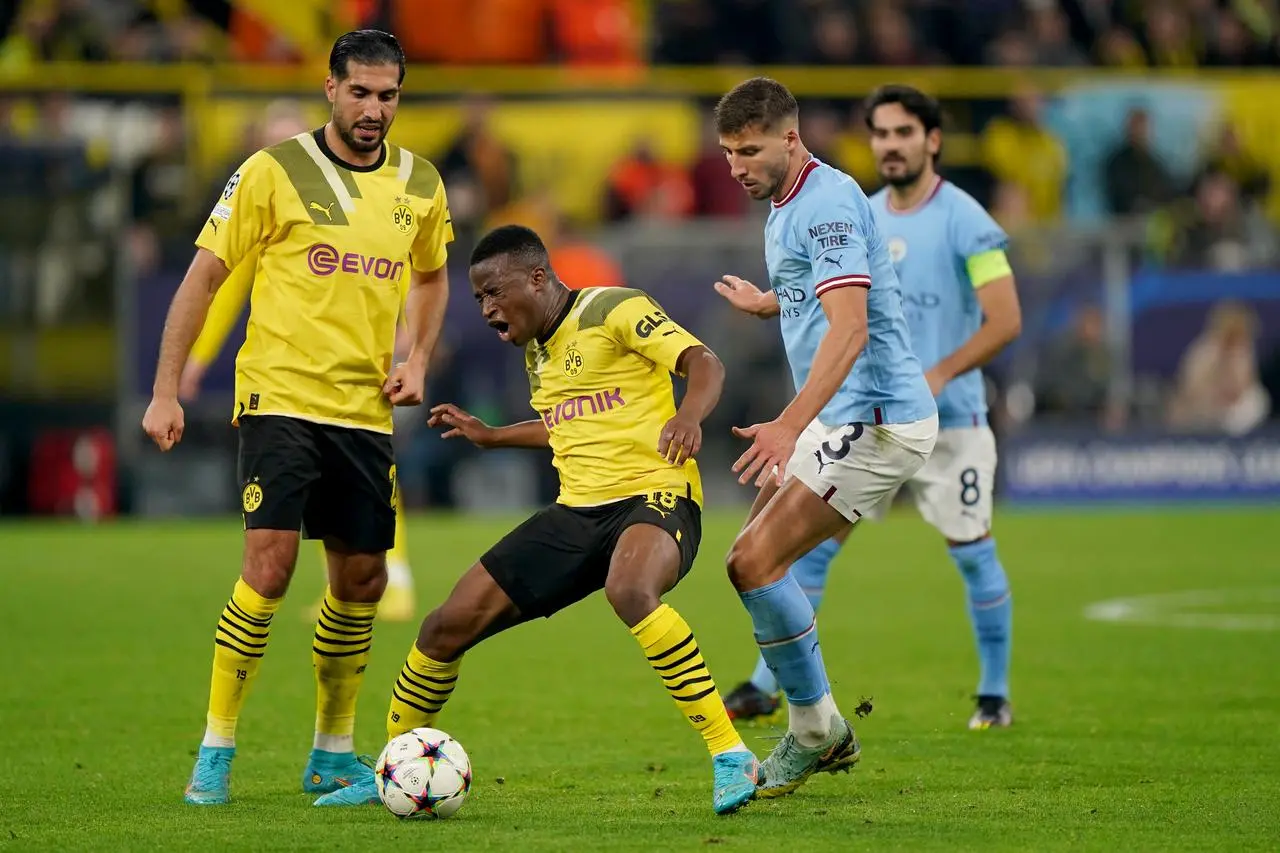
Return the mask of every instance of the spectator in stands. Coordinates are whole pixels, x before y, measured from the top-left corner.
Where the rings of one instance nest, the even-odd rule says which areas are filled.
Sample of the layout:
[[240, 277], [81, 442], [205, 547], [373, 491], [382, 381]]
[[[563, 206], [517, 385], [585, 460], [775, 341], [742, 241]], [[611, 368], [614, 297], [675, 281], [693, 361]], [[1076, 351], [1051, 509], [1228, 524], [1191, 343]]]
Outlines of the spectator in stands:
[[719, 147], [718, 137], [713, 122], [704, 122], [700, 150], [690, 170], [690, 177], [694, 198], [694, 215], [700, 217], [725, 218], [739, 218], [748, 212], [749, 198], [727, 168], [723, 151]]
[[610, 172], [606, 186], [605, 217], [609, 222], [637, 218], [678, 219], [690, 215], [694, 208], [694, 195], [689, 176], [683, 168], [660, 159], [645, 140], [641, 140]]
[[1020, 28], [1010, 27], [1001, 33], [987, 45], [983, 53], [984, 64], [1008, 67], [1018, 67], [1034, 65], [1036, 59], [1032, 42]]
[[1067, 333], [1050, 343], [1039, 360], [1034, 386], [1038, 412], [1065, 419], [1085, 419], [1097, 422], [1107, 416], [1109, 404], [1109, 391], [1113, 362], [1104, 334], [1105, 326], [1102, 311], [1096, 305], [1085, 305], [1078, 310], [1073, 326]]
[[1192, 343], [1183, 357], [1175, 390], [1168, 409], [1168, 423], [1173, 428], [1187, 431], [1244, 435], [1266, 421], [1271, 405], [1270, 398], [1259, 379], [1256, 351], [1257, 319], [1250, 307], [1234, 301], [1217, 303], [1210, 314], [1204, 330]]
[[1153, 150], [1150, 143], [1150, 119], [1144, 109], [1133, 109], [1127, 116], [1124, 139], [1109, 155], [1104, 166], [1104, 183], [1111, 213], [1118, 216], [1145, 215], [1169, 202], [1175, 196], [1175, 185], [1170, 173]]
[[3, 52], [11, 65], [28, 67], [42, 61], [78, 61], [87, 62], [102, 61], [109, 58], [110, 16], [103, 17], [103, 7], [89, 8], [84, 3], [62, 2], [40, 3], [29, 2], [22, 6], [16, 17], [16, 24], [5, 44]]
[[821, 9], [813, 18], [811, 38], [812, 46], [806, 61], [815, 65], [860, 65], [859, 34], [857, 21], [851, 9], [829, 6]]
[[497, 136], [490, 125], [491, 105], [487, 99], [476, 97], [467, 100], [463, 106], [463, 126], [437, 163], [449, 195], [450, 210], [457, 228], [465, 229], [477, 225], [490, 213], [511, 203], [517, 192], [518, 163], [514, 154]]
[[1033, 88], [1023, 86], [1009, 103], [1009, 115], [993, 118], [984, 129], [981, 142], [983, 163], [995, 179], [1018, 184], [1027, 193], [1033, 218], [1041, 222], [1057, 220], [1061, 212], [1063, 186], [1066, 176], [1067, 160], [1064, 146], [1041, 122], [1042, 97]]
[[869, 58], [872, 63], [893, 67], [943, 64], [945, 61], [941, 54], [919, 41], [913, 31], [910, 20], [899, 7], [886, 3], [870, 5], [867, 15], [867, 45]]
[[1106, 66], [1128, 69], [1140, 69], [1148, 66], [1145, 52], [1131, 31], [1117, 26], [1108, 29], [1099, 36], [1095, 44], [1095, 52], [1099, 61]]
[[1246, 25], [1234, 8], [1222, 8], [1217, 10], [1209, 28], [1211, 36], [1205, 59], [1206, 65], [1222, 67], [1240, 67], [1266, 65], [1275, 66], [1280, 58], [1277, 54], [1275, 39], [1259, 39]]
[[1206, 170], [1223, 172], [1233, 178], [1239, 188], [1242, 199], [1252, 205], [1262, 205], [1270, 188], [1270, 173], [1263, 163], [1244, 148], [1235, 127], [1224, 123], [1216, 142], [1206, 156]]
[[168, 248], [180, 251], [182, 256], [189, 254], [189, 248], [185, 245], [193, 226], [192, 174], [188, 162], [185, 131], [182, 112], [175, 108], [162, 111], [158, 117], [155, 141], [149, 153], [134, 166], [131, 176], [132, 225], [129, 236], [132, 259], [135, 270], [142, 275], [149, 275], [166, 262], [181, 264], [175, 251], [171, 257], [166, 257]]
[[693, 65], [715, 61], [720, 58], [716, 31], [716, 16], [710, 4], [685, 0], [658, 0], [653, 10], [653, 19], [657, 25], [654, 35], [654, 61], [660, 64], [681, 65]]
[[1036, 64], [1049, 67], [1069, 67], [1089, 65], [1089, 58], [1072, 40], [1067, 19], [1060, 8], [1052, 2], [1040, 2], [1033, 6], [1028, 13], [1029, 32]]
[[1171, 266], [1186, 269], [1210, 269], [1228, 271], [1266, 268], [1275, 261], [1276, 241], [1270, 225], [1259, 212], [1245, 208], [1241, 203], [1239, 189], [1231, 176], [1222, 171], [1208, 170], [1197, 179], [1192, 203], [1178, 206], [1172, 214], [1172, 238], [1165, 254], [1165, 262]]
[[1197, 65], [1199, 57], [1190, 26], [1189, 15], [1169, 2], [1153, 2], [1145, 5], [1141, 36], [1151, 65], [1158, 67], [1192, 67]]

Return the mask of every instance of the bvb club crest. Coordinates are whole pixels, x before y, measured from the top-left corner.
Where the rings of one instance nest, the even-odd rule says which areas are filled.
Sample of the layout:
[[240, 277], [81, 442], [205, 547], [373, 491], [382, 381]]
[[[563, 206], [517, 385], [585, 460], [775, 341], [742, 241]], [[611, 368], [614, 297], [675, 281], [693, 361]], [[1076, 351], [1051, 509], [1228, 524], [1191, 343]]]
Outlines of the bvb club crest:
[[397, 203], [392, 211], [392, 217], [393, 223], [401, 233], [407, 234], [412, 231], [415, 221], [415, 215], [409, 206], [405, 203], [406, 199], [397, 198]]
[[263, 500], [263, 491], [260, 485], [256, 482], [250, 482], [244, 488], [242, 494], [242, 505], [245, 513], [251, 513], [255, 511], [259, 508]]
[[582, 373], [585, 363], [583, 356], [575, 347], [570, 346], [565, 354], [563, 364], [563, 370], [566, 376], [572, 378], [576, 377]]

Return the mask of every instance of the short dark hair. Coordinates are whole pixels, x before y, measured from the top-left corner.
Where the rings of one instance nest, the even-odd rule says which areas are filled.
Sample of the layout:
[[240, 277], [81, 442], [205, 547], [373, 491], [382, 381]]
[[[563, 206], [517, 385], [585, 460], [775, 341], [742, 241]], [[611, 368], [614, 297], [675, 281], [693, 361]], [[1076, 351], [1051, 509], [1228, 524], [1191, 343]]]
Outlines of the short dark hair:
[[349, 74], [349, 62], [354, 61], [363, 65], [397, 65], [399, 70], [399, 82], [403, 83], [406, 68], [404, 51], [394, 35], [377, 29], [363, 29], [342, 34], [334, 43], [329, 57], [329, 69], [331, 76], [338, 80], [344, 80]]
[[519, 225], [504, 225], [491, 230], [480, 239], [474, 247], [470, 257], [470, 267], [492, 258], [502, 256], [510, 256], [526, 264], [531, 267], [541, 265], [549, 269], [549, 260], [546, 246], [536, 232], [529, 228]]
[[898, 104], [909, 114], [918, 119], [922, 124], [926, 134], [942, 127], [942, 112], [938, 101], [912, 86], [897, 84], [888, 84], [878, 88], [864, 101], [864, 119], [868, 129], [874, 129], [873, 116], [875, 109], [880, 106], [890, 104]]
[[722, 97], [715, 107], [714, 113], [717, 132], [721, 134], [736, 134], [753, 125], [767, 132], [778, 123], [788, 118], [798, 117], [799, 107], [795, 98], [785, 86], [775, 80], [765, 77], [755, 77], [740, 83]]

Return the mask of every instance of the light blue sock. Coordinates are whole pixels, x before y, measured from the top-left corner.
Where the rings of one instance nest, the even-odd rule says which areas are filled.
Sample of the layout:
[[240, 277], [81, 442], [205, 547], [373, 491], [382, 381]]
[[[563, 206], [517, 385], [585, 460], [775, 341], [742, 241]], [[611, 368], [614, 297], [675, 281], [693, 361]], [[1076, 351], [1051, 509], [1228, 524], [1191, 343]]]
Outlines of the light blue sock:
[[979, 695], [1009, 697], [1009, 674], [1012, 634], [1012, 599], [1007, 576], [997, 556], [995, 541], [989, 537], [979, 541], [949, 548], [950, 553], [964, 579], [968, 594], [970, 615], [975, 635], [980, 665]]
[[[823, 597], [830, 565], [840, 548], [840, 543], [833, 538], [821, 543], [794, 563], [790, 570], [816, 613]], [[758, 689], [769, 695], [775, 694], [779, 689], [777, 680], [769, 669], [764, 657], [760, 656], [750, 679], [751, 683]]]
[[821, 655], [813, 609], [793, 574], [789, 571], [780, 581], [739, 595], [753, 622], [754, 634], [764, 659], [782, 687], [790, 705], [805, 706], [815, 704], [830, 690]]

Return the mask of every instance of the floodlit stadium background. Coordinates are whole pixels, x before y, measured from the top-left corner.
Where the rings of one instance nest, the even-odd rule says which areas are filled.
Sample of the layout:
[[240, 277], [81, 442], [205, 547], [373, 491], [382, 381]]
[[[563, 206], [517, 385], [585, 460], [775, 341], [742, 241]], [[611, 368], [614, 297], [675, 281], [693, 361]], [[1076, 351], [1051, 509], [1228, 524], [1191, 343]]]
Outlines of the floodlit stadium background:
[[[923, 2], [663, 2], [659, 0], [448, 0], [293, 4], [28, 0], [0, 21], [0, 105], [4, 211], [0, 242], [0, 510], [9, 513], [196, 514], [234, 509], [233, 434], [226, 424], [236, 332], [189, 412], [184, 450], [165, 459], [147, 449], [136, 423], [148, 397], [162, 318], [217, 189], [250, 150], [324, 120], [323, 62], [333, 35], [355, 25], [383, 25], [399, 34], [413, 61], [392, 139], [435, 161], [445, 177], [459, 238], [450, 250], [454, 299], [429, 394], [501, 421], [526, 414], [520, 359], [487, 333], [467, 297], [463, 262], [477, 233], [494, 224], [523, 221], [552, 239], [562, 276], [572, 281], [613, 279], [650, 291], [731, 365], [726, 395], [710, 424], [705, 467], [713, 503], [746, 500], [722, 475], [733, 450], [727, 426], [767, 417], [790, 392], [775, 328], [731, 313], [709, 287], [724, 272], [762, 280], [761, 215], [728, 177], [707, 124], [710, 103], [737, 80], [765, 69], [802, 97], [804, 140], [817, 155], [877, 186], [857, 103], [878, 83], [908, 81], [942, 98], [948, 114], [943, 173], [982, 201], [1013, 236], [1013, 259], [1025, 313], [1022, 339], [987, 370], [1008, 501], [1280, 496], [1280, 443], [1266, 432], [1280, 394], [1280, 166], [1276, 18], [1263, 4], [1062, 2], [958, 4]], [[438, 441], [412, 413], [401, 413], [401, 481], [412, 506], [524, 506], [546, 498], [553, 487], [542, 458], [521, 453], [481, 457]]]
[[[0, 633], [12, 648], [0, 677], [0, 847], [16, 849], [326, 849], [338, 837], [446, 849], [667, 849], [1136, 850], [1275, 849], [1279, 720], [1280, 597], [1274, 537], [1280, 466], [1280, 15], [1273, 0], [202, 0], [13, 0], [0, 4]], [[188, 413], [181, 447], [162, 456], [141, 432], [164, 315], [218, 192], [248, 152], [325, 121], [324, 63], [334, 35], [363, 24], [395, 31], [413, 58], [391, 140], [432, 160], [444, 175], [458, 239], [450, 248], [451, 304], [427, 399], [457, 402], [493, 423], [529, 417], [521, 356], [481, 323], [464, 274], [471, 243], [489, 226], [522, 221], [549, 239], [556, 269], [573, 284], [627, 284], [647, 290], [724, 358], [729, 381], [701, 454], [708, 504], [698, 566], [671, 596], [694, 628], [723, 693], [749, 674], [756, 650], [721, 564], [751, 496], [727, 474], [739, 448], [728, 427], [773, 417], [790, 395], [777, 325], [733, 313], [710, 287], [725, 272], [763, 283], [762, 217], [729, 176], [708, 124], [712, 103], [742, 78], [768, 72], [800, 96], [805, 143], [873, 191], [877, 182], [857, 104], [880, 83], [909, 82], [941, 98], [947, 114], [942, 174], [983, 202], [1007, 231], [1024, 314], [1022, 337], [986, 371], [1001, 456], [996, 532], [1015, 598], [1012, 730], [967, 733], [975, 658], [961, 588], [941, 540], [909, 508], [856, 533], [837, 559], [820, 617], [824, 655], [843, 709], [870, 695], [876, 712], [858, 723], [865, 759], [853, 776], [815, 780], [794, 798], [713, 821], [704, 756], [601, 599], [495, 639], [473, 652], [442, 724], [466, 745], [478, 775], [461, 817], [435, 826], [399, 825], [379, 811], [318, 815], [296, 786], [314, 709], [309, 608], [323, 584], [316, 547], [305, 547], [262, 674], [245, 709], [231, 812], [213, 817], [180, 803], [207, 698], [210, 639], [241, 557], [231, 400], [235, 331]], [[398, 413], [399, 480], [409, 504], [408, 540], [420, 614], [437, 604], [467, 565], [556, 486], [545, 454], [480, 452], [440, 440], [412, 408]], [[387, 693], [418, 624], [380, 620], [360, 706], [358, 748], [378, 752]], [[770, 728], [743, 730], [761, 756]]]

